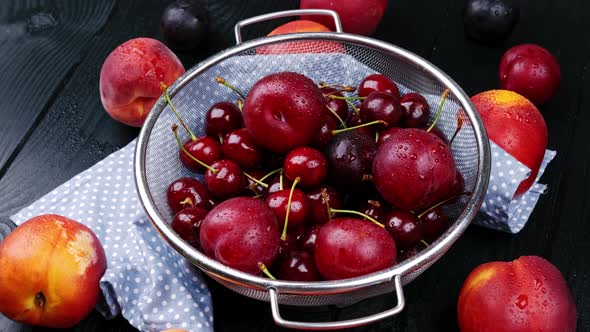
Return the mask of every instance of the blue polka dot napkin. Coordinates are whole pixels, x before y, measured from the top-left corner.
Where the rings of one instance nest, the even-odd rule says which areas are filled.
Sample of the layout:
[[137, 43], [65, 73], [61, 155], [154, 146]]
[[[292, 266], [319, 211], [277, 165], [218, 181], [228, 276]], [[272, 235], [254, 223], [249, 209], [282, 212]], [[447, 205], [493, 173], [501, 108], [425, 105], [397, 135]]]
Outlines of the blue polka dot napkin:
[[534, 183], [528, 191], [517, 198], [513, 198], [515, 192], [522, 180], [526, 179], [530, 173], [530, 169], [521, 163], [492, 141], [490, 141], [492, 161], [489, 185], [484, 201], [474, 223], [486, 227], [511, 233], [518, 233], [524, 227], [541, 195], [547, 192], [547, 186], [538, 182], [550, 161], [555, 157], [556, 151], [546, 150], [544, 158]]
[[34, 216], [49, 213], [60, 214], [85, 224], [97, 234], [107, 254], [108, 268], [100, 283], [105, 301], [96, 308], [110, 319], [120, 313], [135, 327], [143, 331], [159, 331], [169, 328], [180, 328], [192, 331], [213, 331], [213, 322], [211, 297], [200, 271], [172, 249], [156, 232], [146, 217], [136, 194], [133, 172], [135, 141], [84, 172], [76, 176], [30, 206], [17, 213], [12, 219], [17, 225]]

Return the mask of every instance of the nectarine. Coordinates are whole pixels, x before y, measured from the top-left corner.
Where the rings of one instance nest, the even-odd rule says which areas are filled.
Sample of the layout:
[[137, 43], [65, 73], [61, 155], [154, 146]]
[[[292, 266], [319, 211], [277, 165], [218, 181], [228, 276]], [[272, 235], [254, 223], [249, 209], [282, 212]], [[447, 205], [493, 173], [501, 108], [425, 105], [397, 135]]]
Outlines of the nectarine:
[[478, 94], [471, 98], [483, 121], [489, 137], [491, 140], [531, 170], [529, 177], [522, 181], [516, 191], [515, 196], [523, 194], [531, 187], [535, 180], [544, 157], [547, 141], [547, 128], [543, 117], [535, 105], [524, 97], [514, 92], [505, 90], [491, 90]]
[[458, 320], [461, 332], [507, 331], [516, 332], [550, 331], [571, 332], [576, 331], [576, 307], [566, 283], [558, 269], [543, 258], [535, 256], [524, 256], [511, 262], [493, 262], [482, 264], [472, 271], [464, 282], [458, 301]]
[[[328, 9], [336, 11], [339, 14], [344, 32], [368, 36], [375, 31], [383, 16], [387, 5], [388, 0], [350, 0], [344, 1], [322, 0], [301, 0], [300, 5], [300, 9]], [[312, 16], [302, 16], [301, 19], [316, 21], [334, 30], [334, 23], [332, 18], [328, 16], [321, 16], [316, 15]]]
[[0, 245], [0, 312], [11, 319], [33, 325], [61, 328], [73, 326], [87, 316], [96, 304], [99, 297], [99, 282], [107, 267], [107, 263], [104, 250], [95, 234], [86, 226], [75, 221], [59, 215], [41, 215], [27, 221], [10, 233]]
[[[325, 41], [295, 41], [293, 42], [285, 42], [264, 46], [257, 49], [257, 54], [286, 54], [309, 53], [345, 53], [345, 49], [341, 43]], [[319, 23], [307, 20], [294, 20], [296, 21], [289, 22], [278, 27], [269, 33], [268, 36], [271, 36], [294, 33], [317, 32], [330, 32], [330, 29]]]
[[151, 109], [161, 95], [161, 82], [168, 86], [185, 72], [183, 65], [173, 52], [159, 41], [149, 38], [136, 38], [128, 41], [117, 47], [106, 59], [102, 67], [100, 75], [100, 94], [102, 103], [105, 109], [114, 119], [130, 126], [141, 127]]

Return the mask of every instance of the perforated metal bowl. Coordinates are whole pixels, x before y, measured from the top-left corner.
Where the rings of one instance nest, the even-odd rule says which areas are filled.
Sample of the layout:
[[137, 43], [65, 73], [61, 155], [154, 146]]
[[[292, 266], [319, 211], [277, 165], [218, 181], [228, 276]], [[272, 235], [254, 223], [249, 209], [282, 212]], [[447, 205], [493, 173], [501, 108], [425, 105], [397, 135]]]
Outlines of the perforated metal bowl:
[[[295, 10], [264, 15], [243, 21], [236, 25], [236, 46], [215, 55], [186, 72], [169, 90], [176, 108], [182, 113], [190, 127], [198, 134], [203, 135], [204, 115], [213, 103], [230, 98], [230, 92], [214, 82], [213, 77], [220, 75], [247, 91], [256, 80], [271, 72], [280, 70], [301, 71], [310, 76], [326, 75], [334, 81], [353, 84], [360, 83], [354, 73], [369, 71], [382, 73], [400, 84], [402, 90], [418, 92], [427, 96], [440, 96], [445, 89], [450, 89], [450, 95], [437, 126], [449, 137], [455, 129], [458, 111], [463, 110], [466, 118], [462, 129], [452, 145], [453, 154], [458, 167], [465, 179], [466, 189], [472, 193], [452, 205], [447, 211], [454, 221], [449, 229], [436, 241], [420, 253], [388, 269], [353, 279], [315, 282], [274, 281], [266, 278], [247, 274], [223, 265], [206, 256], [182, 240], [169, 226], [173, 216], [166, 203], [166, 189], [173, 180], [183, 176], [197, 176], [184, 169], [178, 159], [178, 149], [169, 129], [176, 120], [162, 97], [152, 109], [138, 138], [135, 162], [135, 176], [139, 195], [148, 217], [161, 236], [178, 252], [214, 279], [238, 293], [253, 298], [270, 302], [274, 320], [279, 325], [292, 328], [323, 330], [359, 326], [392, 316], [403, 310], [405, 302], [402, 287], [422, 273], [443, 255], [465, 230], [475, 216], [486, 192], [490, 168], [489, 143], [481, 121], [469, 98], [457, 84], [438, 68], [415, 54], [387, 43], [369, 38], [343, 33], [336, 12], [323, 10]], [[395, 292], [397, 299], [394, 308], [369, 316], [350, 320], [333, 322], [301, 322], [284, 320], [279, 314], [279, 304], [306, 306], [329, 305], [346, 305], [388, 292]], [[242, 43], [240, 31], [243, 26], [264, 20], [302, 14], [331, 15], [336, 23], [337, 33], [316, 33], [294, 34], [266, 37]], [[430, 99], [433, 109], [440, 98]], [[298, 54], [268, 54], [294, 52]]]

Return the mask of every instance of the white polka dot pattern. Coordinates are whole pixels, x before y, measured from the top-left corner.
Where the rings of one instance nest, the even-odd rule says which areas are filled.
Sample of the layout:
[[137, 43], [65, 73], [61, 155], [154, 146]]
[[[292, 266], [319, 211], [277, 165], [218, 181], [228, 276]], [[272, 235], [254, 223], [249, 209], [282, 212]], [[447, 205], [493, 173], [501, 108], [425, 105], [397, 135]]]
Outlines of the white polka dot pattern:
[[133, 326], [143, 331], [160, 331], [167, 328], [174, 327], [197, 331], [212, 331], [213, 320], [210, 294], [198, 269], [192, 265], [165, 243], [146, 218], [136, 193], [132, 168], [135, 149], [135, 141], [111, 155], [88, 170], [80, 174], [12, 217], [14, 223], [19, 224], [34, 216], [47, 213], [54, 213], [63, 215], [87, 225], [97, 234], [107, 254], [108, 268], [101, 281], [101, 286], [106, 302], [96, 307], [108, 318], [121, 313]]
[[530, 175], [530, 169], [521, 163], [492, 141], [490, 141], [492, 160], [490, 180], [487, 192], [484, 201], [476, 219], [474, 220], [474, 224], [514, 234], [519, 232], [524, 227], [530, 216], [541, 194], [546, 192], [548, 186], [538, 183], [547, 166], [556, 155], [556, 151], [546, 150], [545, 156], [535, 182], [528, 192], [515, 199], [512, 199], [520, 183]]

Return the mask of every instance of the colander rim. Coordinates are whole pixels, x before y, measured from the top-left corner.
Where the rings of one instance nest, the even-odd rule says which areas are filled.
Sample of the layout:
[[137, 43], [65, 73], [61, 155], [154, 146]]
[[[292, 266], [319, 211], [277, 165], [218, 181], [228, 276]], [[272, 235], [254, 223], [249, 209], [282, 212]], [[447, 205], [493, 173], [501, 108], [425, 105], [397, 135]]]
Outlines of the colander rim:
[[231, 47], [212, 56], [193, 67], [175, 81], [169, 88], [171, 98], [190, 81], [213, 66], [228, 58], [258, 47], [288, 41], [321, 40], [347, 43], [376, 50], [409, 62], [433, 76], [440, 84], [449, 88], [451, 93], [458, 101], [469, 119], [476, 138], [478, 157], [477, 175], [474, 189], [465, 207], [451, 228], [427, 248], [411, 258], [403, 261], [387, 269], [355, 278], [339, 280], [311, 282], [301, 282], [274, 280], [245, 273], [224, 265], [208, 257], [182, 240], [170, 227], [158, 211], [150, 194], [145, 170], [146, 152], [151, 132], [158, 118], [167, 105], [165, 99], [161, 96], [151, 110], [138, 136], [134, 160], [134, 175], [139, 198], [149, 220], [162, 238], [179, 253], [208, 274], [235, 284], [260, 290], [267, 290], [273, 288], [282, 294], [316, 295], [344, 293], [366, 287], [391, 281], [396, 274], [402, 276], [418, 269], [443, 255], [465, 230], [476, 215], [483, 201], [487, 188], [491, 166], [490, 147], [487, 135], [482, 121], [469, 98], [459, 85], [440, 69], [422, 57], [395, 45], [371, 38], [346, 33], [316, 32], [289, 34], [258, 38]]

